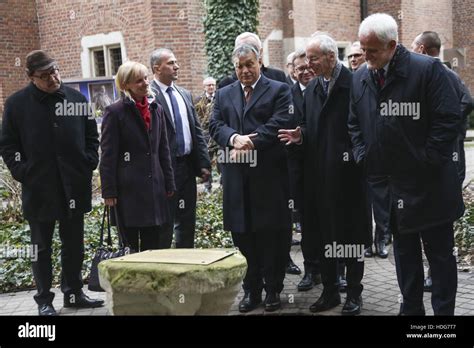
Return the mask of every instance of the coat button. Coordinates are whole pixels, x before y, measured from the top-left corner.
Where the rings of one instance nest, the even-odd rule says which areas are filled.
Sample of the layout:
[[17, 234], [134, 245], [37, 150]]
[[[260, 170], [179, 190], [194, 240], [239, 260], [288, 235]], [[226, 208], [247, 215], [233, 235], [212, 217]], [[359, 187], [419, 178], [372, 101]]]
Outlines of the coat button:
[[152, 178], [151, 172], [148, 176], [148, 178]]
[[149, 156], [150, 154], [150, 152], [147, 152], [146, 155]]

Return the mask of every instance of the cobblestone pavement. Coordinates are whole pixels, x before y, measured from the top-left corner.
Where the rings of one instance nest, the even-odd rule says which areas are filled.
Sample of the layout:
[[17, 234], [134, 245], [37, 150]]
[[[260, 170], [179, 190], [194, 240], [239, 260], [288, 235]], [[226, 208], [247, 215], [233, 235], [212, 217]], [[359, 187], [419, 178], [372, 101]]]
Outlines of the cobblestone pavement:
[[[399, 310], [399, 291], [396, 277], [392, 250], [389, 244], [390, 255], [388, 259], [372, 258], [366, 259], [364, 280], [363, 278], [364, 291], [362, 295], [364, 304], [361, 315], [397, 315]], [[282, 309], [272, 313], [265, 313], [262, 307], [244, 315], [313, 315], [308, 309], [310, 305], [316, 301], [322, 291], [322, 284], [306, 292], [297, 292], [297, 285], [303, 275], [287, 275], [285, 282], [285, 287], [281, 295], [282, 303]], [[0, 315], [37, 315], [37, 307], [33, 299], [35, 290], [12, 293], [0, 294]], [[459, 281], [456, 308], [456, 315], [474, 315], [474, 272], [458, 272]], [[110, 314], [105, 307], [92, 309], [80, 309], [62, 308], [63, 297], [59, 289], [52, 289], [56, 294], [53, 304], [60, 315], [96, 315], [101, 316]], [[303, 259], [300, 246], [293, 246], [291, 254], [294, 262], [302, 268]], [[237, 305], [243, 295], [242, 290], [238, 295], [228, 315], [242, 315], [238, 312]], [[432, 315], [430, 299], [431, 293], [424, 293], [425, 307], [428, 315]], [[329, 311], [317, 315], [340, 315], [343, 304]], [[85, 290], [86, 294], [94, 298], [100, 298], [105, 300], [105, 293], [92, 293]], [[341, 294], [344, 304], [345, 294]]]

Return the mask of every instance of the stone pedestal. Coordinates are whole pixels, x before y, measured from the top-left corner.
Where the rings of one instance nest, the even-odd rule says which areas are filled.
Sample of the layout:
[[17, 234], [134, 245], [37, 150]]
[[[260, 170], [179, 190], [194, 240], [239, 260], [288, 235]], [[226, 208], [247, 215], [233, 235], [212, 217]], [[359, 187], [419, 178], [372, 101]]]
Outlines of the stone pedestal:
[[[101, 286], [106, 292], [108, 310], [114, 315], [227, 315], [234, 300], [239, 291], [247, 268], [246, 259], [237, 251], [230, 256], [209, 264], [162, 263], [153, 261], [165, 253], [168, 257], [174, 252], [178, 255], [183, 255], [183, 251], [190, 255], [204, 251], [197, 249], [174, 249], [165, 251], [159, 250], [148, 251], [111, 260], [104, 261], [99, 264], [99, 277]], [[136, 262], [140, 257], [143, 253], [148, 262]], [[235, 252], [231, 249], [216, 249], [220, 251]]]

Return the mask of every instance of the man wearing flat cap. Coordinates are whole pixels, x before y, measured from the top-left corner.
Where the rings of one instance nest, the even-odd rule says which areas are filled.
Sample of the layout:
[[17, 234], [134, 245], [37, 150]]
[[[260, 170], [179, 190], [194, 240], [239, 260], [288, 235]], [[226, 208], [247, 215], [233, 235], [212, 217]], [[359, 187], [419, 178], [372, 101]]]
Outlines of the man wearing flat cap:
[[15, 93], [6, 100], [3, 117], [2, 133], [0, 137], [0, 152], [14, 179], [22, 183], [22, 201], [23, 213], [30, 226], [32, 244], [37, 246], [38, 254], [32, 265], [37, 292], [34, 298], [38, 305], [39, 315], [57, 315], [52, 303], [55, 294], [50, 291], [53, 279], [51, 258], [53, 233], [56, 221], [59, 221], [59, 234], [61, 241], [61, 289], [64, 294], [64, 307], [89, 308], [102, 306], [104, 302], [88, 298], [82, 291], [83, 284], [81, 274], [84, 255], [84, 222], [83, 215], [91, 210], [91, 185], [92, 173], [98, 163], [98, 136], [96, 123], [92, 116], [86, 98], [79, 92], [62, 84], [57, 64], [45, 51], [37, 50], [29, 53], [26, 58], [26, 72], [30, 81], [29, 85]]

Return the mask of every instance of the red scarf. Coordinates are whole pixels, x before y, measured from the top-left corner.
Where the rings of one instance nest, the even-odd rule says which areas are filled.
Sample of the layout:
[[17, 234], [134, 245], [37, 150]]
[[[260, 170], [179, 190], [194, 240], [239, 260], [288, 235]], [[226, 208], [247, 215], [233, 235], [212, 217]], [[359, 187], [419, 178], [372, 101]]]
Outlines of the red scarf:
[[151, 129], [150, 128], [151, 119], [149, 107], [148, 98], [144, 97], [142, 101], [140, 102], [135, 99], [135, 103], [145, 123], [147, 130]]

